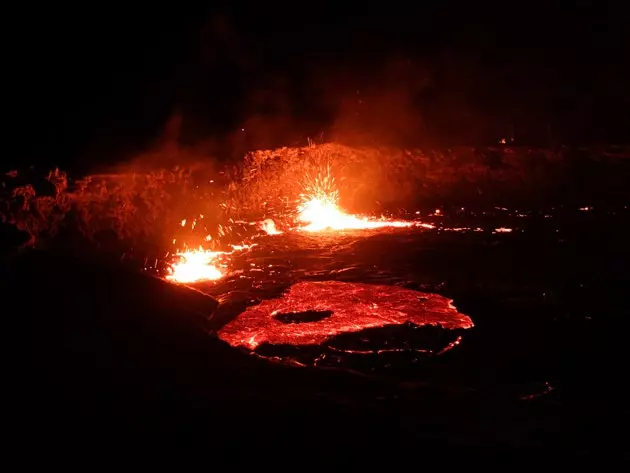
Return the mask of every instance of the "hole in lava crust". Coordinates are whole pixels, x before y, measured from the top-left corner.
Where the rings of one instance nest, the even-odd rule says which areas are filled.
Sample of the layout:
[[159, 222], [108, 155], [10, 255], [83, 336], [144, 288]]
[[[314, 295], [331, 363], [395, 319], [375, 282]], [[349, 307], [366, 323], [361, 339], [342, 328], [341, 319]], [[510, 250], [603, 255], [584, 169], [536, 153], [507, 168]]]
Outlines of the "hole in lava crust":
[[[392, 286], [326, 281], [318, 282], [304, 281], [295, 284], [281, 297], [264, 301], [247, 309], [217, 332], [220, 338], [233, 346], [241, 346], [253, 350], [261, 344], [302, 346], [307, 345], [319, 345], [341, 334], [358, 332], [368, 329], [412, 323], [417, 326], [438, 325], [447, 330], [472, 328], [473, 324], [469, 317], [458, 312], [450, 299], [437, 294], [424, 293], [396, 286]], [[278, 315], [331, 312], [331, 316], [309, 323], [287, 323], [277, 319]]]
[[280, 313], [273, 316], [273, 318], [279, 321], [284, 324], [295, 324], [317, 322], [329, 317], [333, 315], [333, 311], [327, 311], [307, 310], [307, 311], [284, 313]]

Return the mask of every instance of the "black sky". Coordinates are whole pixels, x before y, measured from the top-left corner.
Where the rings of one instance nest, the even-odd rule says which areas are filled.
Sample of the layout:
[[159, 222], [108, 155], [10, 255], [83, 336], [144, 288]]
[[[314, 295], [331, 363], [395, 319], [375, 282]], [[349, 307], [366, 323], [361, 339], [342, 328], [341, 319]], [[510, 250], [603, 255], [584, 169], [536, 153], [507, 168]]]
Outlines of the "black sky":
[[[287, 4], [232, 2], [226, 5], [181, 2], [131, 6], [69, 4], [11, 10], [4, 55], [9, 85], [5, 86], [5, 113], [11, 118], [7, 134], [13, 146], [12, 160], [61, 163], [120, 156], [140, 149], [159, 137], [164, 123], [177, 111], [183, 118], [182, 139], [189, 142], [211, 139], [234, 147], [270, 146], [302, 140], [307, 136], [363, 135], [390, 141], [429, 143], [479, 143], [494, 139], [515, 123], [523, 141], [547, 143], [572, 141], [611, 142], [627, 141], [630, 128], [628, 81], [629, 34], [622, 3], [578, 7], [528, 2], [481, 4], [477, 2], [374, 2], [312, 2]], [[237, 134], [246, 127], [247, 138]]]

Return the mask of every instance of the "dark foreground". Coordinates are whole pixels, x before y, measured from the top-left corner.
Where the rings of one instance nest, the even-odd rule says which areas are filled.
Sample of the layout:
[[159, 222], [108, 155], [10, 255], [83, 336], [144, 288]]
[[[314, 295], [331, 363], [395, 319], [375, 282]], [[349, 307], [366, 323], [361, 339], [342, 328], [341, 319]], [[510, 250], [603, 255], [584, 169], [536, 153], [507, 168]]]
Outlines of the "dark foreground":
[[[309, 249], [288, 259], [295, 268], [313, 269], [302, 273], [290, 272], [292, 279], [375, 280], [444, 294], [475, 322], [458, 346], [445, 354], [420, 360], [372, 358], [356, 366], [296, 367], [270, 362], [224, 343], [211, 333], [236, 314], [218, 310], [226, 320], [208, 319], [216, 303], [205, 295], [140, 274], [54, 252], [27, 252], [13, 258], [4, 268], [2, 310], [8, 349], [10, 423], [13, 439], [25, 449], [142, 446], [153, 448], [189, 446], [215, 450], [228, 448], [322, 458], [353, 455], [369, 461], [376, 456], [431, 458], [437, 456], [503, 454], [519, 459], [555, 457], [570, 462], [605, 454], [608, 459], [623, 456], [627, 448], [625, 430], [630, 419], [627, 382], [630, 277], [627, 221], [630, 210], [619, 207], [581, 212], [575, 209], [520, 224], [526, 230], [509, 234], [428, 232], [417, 235], [376, 235], [335, 250]], [[262, 289], [252, 272], [209, 289], [238, 306], [236, 295]], [[361, 258], [362, 251], [372, 259], [363, 274], [356, 264], [344, 272], [345, 259]], [[264, 257], [264, 248], [243, 257], [243, 266]], [[283, 259], [274, 248], [276, 264]]]

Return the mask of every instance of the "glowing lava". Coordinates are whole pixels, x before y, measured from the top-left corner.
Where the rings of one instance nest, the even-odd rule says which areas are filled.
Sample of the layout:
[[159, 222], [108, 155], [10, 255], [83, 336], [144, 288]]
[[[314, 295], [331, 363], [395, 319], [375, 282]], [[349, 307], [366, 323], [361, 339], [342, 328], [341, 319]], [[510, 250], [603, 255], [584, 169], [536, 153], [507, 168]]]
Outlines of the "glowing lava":
[[272, 219], [266, 219], [263, 221], [258, 223], [258, 228], [263, 232], [268, 235], [277, 235], [282, 233], [283, 232], [277, 230], [275, 223]]
[[373, 229], [387, 227], [410, 227], [417, 224], [414, 222], [404, 221], [378, 220], [355, 216], [347, 214], [340, 209], [338, 205], [338, 198], [336, 193], [331, 193], [325, 194], [321, 194], [305, 200], [302, 204], [298, 205], [298, 214], [297, 221], [307, 224], [298, 228], [302, 231], [315, 232], [327, 230], [344, 230]]
[[332, 337], [344, 333], [361, 331], [370, 328], [401, 324], [408, 322], [418, 325], [440, 325], [446, 329], [466, 329], [473, 326], [472, 320], [467, 316], [458, 312], [451, 300], [440, 295], [425, 293], [399, 287], [358, 283], [347, 283], [335, 281], [309, 282], [305, 281], [293, 285], [283, 297], [264, 301], [258, 305], [250, 307], [218, 332], [219, 338], [234, 346], [243, 346], [253, 350], [262, 343], [299, 345], [320, 344]]
[[[314, 232], [348, 230], [375, 229], [389, 227], [405, 227], [420, 226], [433, 229], [433, 225], [410, 221], [398, 221], [382, 219], [372, 219], [347, 214], [339, 208], [337, 191], [325, 193], [321, 192], [310, 198], [303, 197], [303, 203], [298, 205], [297, 231]], [[179, 283], [190, 283], [204, 281], [213, 281], [223, 278], [228, 272], [228, 266], [229, 258], [232, 252], [223, 252], [207, 250], [200, 247], [196, 250], [188, 250], [176, 253], [178, 259], [168, 269], [167, 280]], [[283, 233], [276, 228], [274, 221], [269, 218], [256, 224], [262, 235], [278, 235]], [[254, 245], [245, 244], [233, 246], [234, 251], [249, 249]], [[184, 219], [182, 225], [187, 224]], [[207, 242], [212, 239], [207, 237]]]
[[190, 250], [177, 253], [178, 261], [174, 263], [169, 267], [166, 279], [179, 283], [190, 283], [199, 281], [216, 280], [222, 278], [225, 274], [225, 265], [221, 264], [219, 260], [221, 256], [227, 253], [205, 250], [200, 247], [198, 250]]
[[[338, 206], [339, 196], [329, 170], [327, 174], [313, 179], [310, 185], [305, 186], [305, 193], [301, 197], [301, 203], [297, 205], [296, 230], [310, 232], [374, 229], [389, 227], [407, 227], [420, 226], [434, 229], [433, 225], [410, 221], [398, 221], [354, 216], [346, 213]], [[201, 247], [197, 250], [177, 252], [178, 261], [169, 266], [167, 279], [179, 283], [191, 283], [199, 281], [211, 281], [220, 279], [228, 273], [228, 265], [230, 252], [219, 252], [206, 250]], [[266, 219], [255, 224], [262, 235], [278, 235], [283, 233], [276, 228], [275, 222], [271, 219]], [[252, 245], [243, 244], [233, 247], [234, 251], [250, 248]], [[181, 225], [186, 226], [187, 220], [182, 220]], [[196, 220], [191, 227], [195, 228]], [[209, 235], [206, 240], [211, 240]]]

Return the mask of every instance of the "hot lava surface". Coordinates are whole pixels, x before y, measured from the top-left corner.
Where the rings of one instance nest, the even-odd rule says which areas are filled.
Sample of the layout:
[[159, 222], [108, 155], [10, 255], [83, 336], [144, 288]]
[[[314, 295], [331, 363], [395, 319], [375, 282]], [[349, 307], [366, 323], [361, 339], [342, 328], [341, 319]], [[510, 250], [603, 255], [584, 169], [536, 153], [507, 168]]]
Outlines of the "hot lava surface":
[[[232, 345], [254, 349], [262, 343], [300, 345], [321, 344], [340, 334], [360, 331], [371, 328], [402, 324], [407, 322], [417, 325], [440, 325], [446, 329], [469, 328], [473, 326], [471, 319], [454, 308], [451, 300], [437, 294], [427, 294], [400, 287], [331, 281], [314, 282], [304, 281], [293, 285], [283, 297], [264, 301], [248, 309], [218, 332], [219, 337]], [[317, 314], [322, 314], [322, 320], [318, 320]]]
[[[557, 278], [565, 281], [564, 270], [571, 266], [576, 250], [593, 238], [587, 233], [574, 231], [591, 222], [596, 235], [605, 230], [610, 219], [618, 219], [627, 214], [622, 210], [599, 212], [588, 207], [567, 209], [559, 208], [533, 211], [498, 208], [480, 210], [455, 208], [421, 212], [423, 226], [316, 232], [284, 231], [280, 234], [259, 236], [254, 245], [232, 254], [224, 278], [187, 284], [218, 299], [221, 304], [209, 320], [210, 329], [231, 345], [238, 346], [266, 359], [310, 366], [326, 366], [401, 378], [427, 375], [427, 369], [436, 362], [435, 375], [448, 377], [439, 359], [461, 357], [466, 367], [454, 377], [467, 378], [480, 373], [468, 353], [486, 342], [486, 347], [495, 347], [498, 340], [505, 340], [506, 349], [517, 350], [513, 337], [523, 328], [501, 330], [483, 343], [480, 329], [466, 330], [473, 322], [481, 327], [490, 314], [496, 314], [496, 320], [525, 321], [523, 326], [532, 326], [532, 314], [548, 314], [567, 290], [553, 283]], [[545, 328], [530, 330], [519, 349], [528, 352], [539, 348], [551, 331]], [[571, 274], [581, 284], [595, 273]], [[451, 298], [454, 304], [465, 316], [448, 306]], [[489, 300], [505, 301], [488, 308]], [[545, 373], [553, 367], [541, 361]], [[544, 386], [546, 375], [534, 383]], [[476, 360], [480, 368], [489, 360]], [[541, 276], [541, 264], [549, 269]], [[598, 265], [607, 259], [595, 258]], [[549, 266], [551, 256], [557, 264]], [[449, 357], [438, 356], [446, 351]], [[512, 373], [507, 366], [503, 373]], [[588, 310], [585, 304], [580, 313]]]

